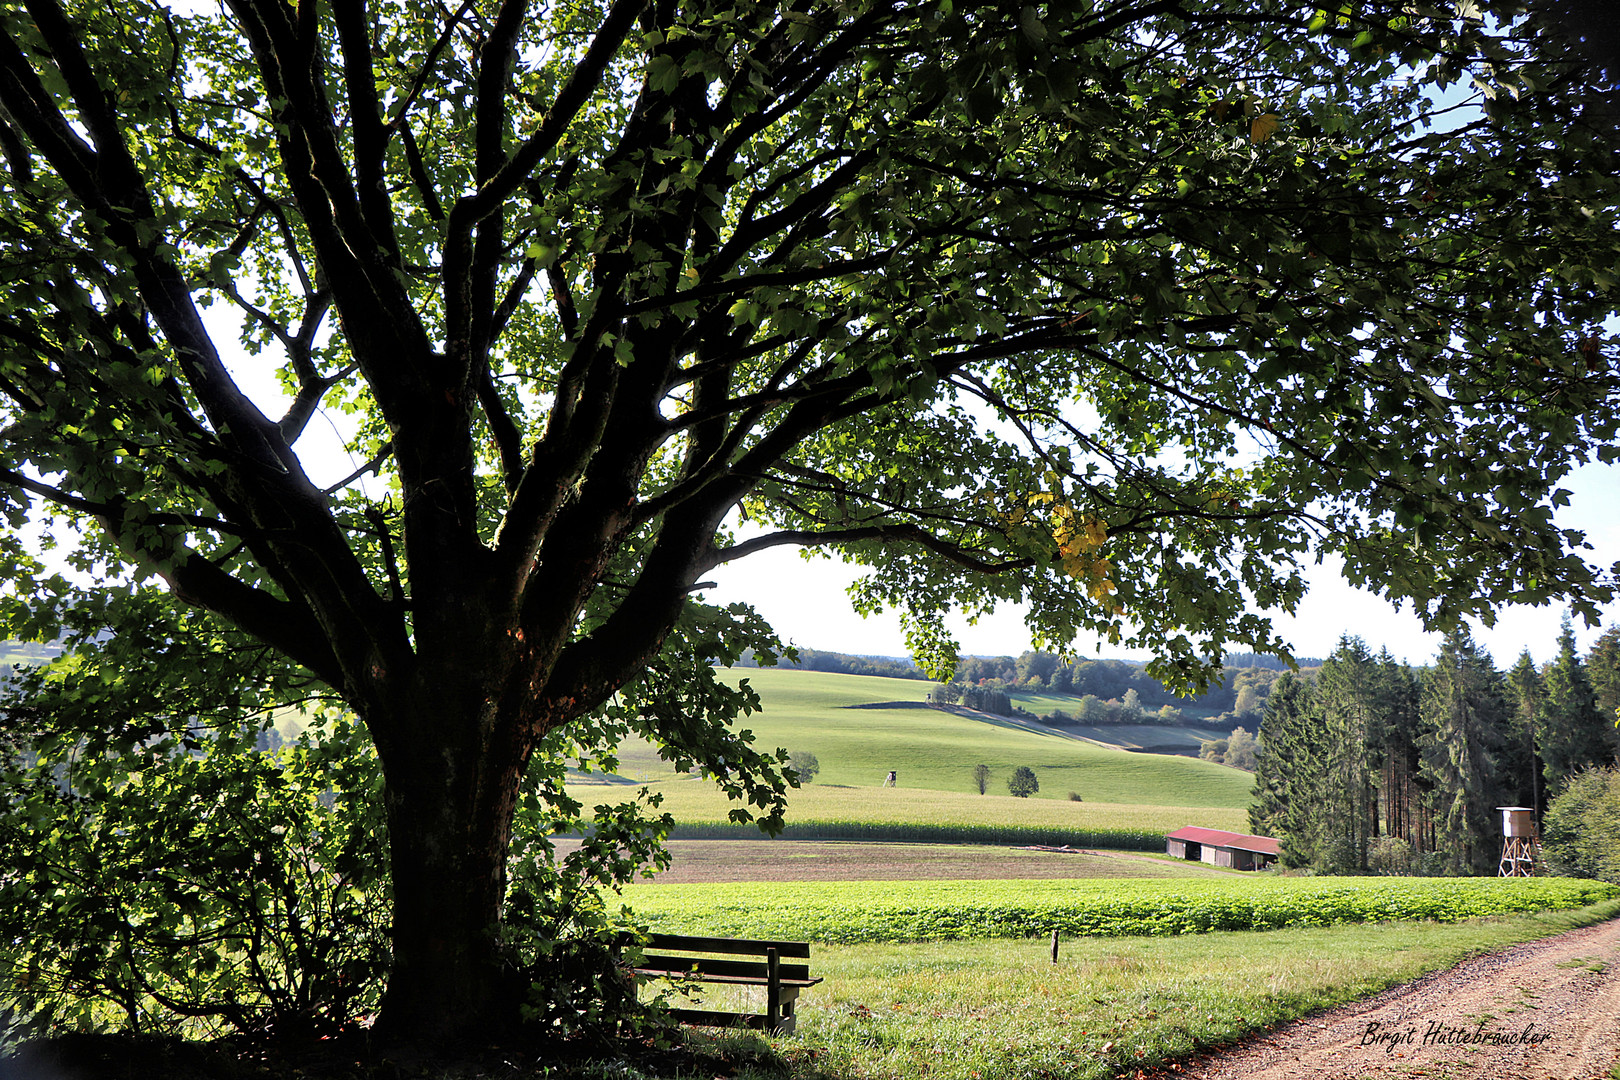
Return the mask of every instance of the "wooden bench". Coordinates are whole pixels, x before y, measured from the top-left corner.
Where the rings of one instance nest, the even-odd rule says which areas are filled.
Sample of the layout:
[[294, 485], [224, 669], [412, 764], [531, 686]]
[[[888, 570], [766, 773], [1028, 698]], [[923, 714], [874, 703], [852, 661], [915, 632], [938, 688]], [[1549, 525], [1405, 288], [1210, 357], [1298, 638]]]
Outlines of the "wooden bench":
[[[693, 979], [701, 983], [765, 987], [766, 1005], [764, 1014], [685, 1008], [670, 1008], [671, 1016], [684, 1023], [708, 1026], [744, 1026], [781, 1034], [792, 1033], [796, 1027], [795, 1006], [799, 991], [823, 980], [808, 976], [809, 943], [651, 934], [645, 952], [632, 971], [638, 979]], [[783, 959], [803, 959], [805, 963], [782, 963]], [[720, 957], [688, 954], [723, 954]]]

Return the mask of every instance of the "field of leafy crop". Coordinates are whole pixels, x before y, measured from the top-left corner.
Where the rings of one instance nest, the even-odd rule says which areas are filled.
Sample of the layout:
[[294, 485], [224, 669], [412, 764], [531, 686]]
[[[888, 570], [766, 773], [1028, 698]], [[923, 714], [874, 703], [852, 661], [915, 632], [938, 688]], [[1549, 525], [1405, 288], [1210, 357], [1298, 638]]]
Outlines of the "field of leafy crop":
[[805, 939], [825, 943], [906, 942], [1037, 936], [1057, 931], [1070, 936], [1161, 936], [1221, 930], [1257, 930], [1395, 920], [1455, 921], [1473, 917], [1574, 908], [1620, 896], [1620, 886], [1573, 879], [1466, 879], [1221, 877], [1191, 883], [1185, 880], [884, 882], [879, 889], [866, 882], [757, 882], [729, 884], [634, 886], [624, 894], [631, 907], [656, 930], [748, 937]]

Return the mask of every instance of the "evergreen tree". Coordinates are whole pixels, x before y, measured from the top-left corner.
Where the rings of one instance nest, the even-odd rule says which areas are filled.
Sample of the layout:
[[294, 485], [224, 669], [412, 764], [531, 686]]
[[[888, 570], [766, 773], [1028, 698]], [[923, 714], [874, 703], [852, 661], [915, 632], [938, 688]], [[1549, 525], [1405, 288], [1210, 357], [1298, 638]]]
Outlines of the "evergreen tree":
[[1567, 613], [1562, 624], [1557, 657], [1547, 668], [1544, 678], [1545, 692], [1538, 733], [1547, 785], [1555, 791], [1584, 766], [1603, 763], [1610, 757], [1609, 732], [1614, 718], [1605, 718], [1599, 711], [1592, 684], [1576, 652], [1573, 631]]
[[1376, 664], [1361, 638], [1345, 635], [1318, 675], [1316, 702], [1325, 738], [1322, 800], [1318, 810], [1325, 845], [1318, 855], [1321, 866], [1340, 873], [1366, 869], [1367, 846], [1377, 831], [1379, 799], [1374, 781], [1382, 762], [1382, 725]]
[[1385, 647], [1378, 656], [1374, 678], [1382, 746], [1382, 770], [1378, 781], [1382, 797], [1385, 835], [1401, 839], [1418, 851], [1433, 850], [1432, 829], [1426, 807], [1427, 783], [1421, 775], [1421, 756], [1418, 743], [1420, 733], [1418, 681], [1409, 668], [1396, 662]]
[[1620, 762], [1620, 626], [1611, 626], [1599, 636], [1587, 658], [1586, 665], [1601, 716], [1611, 723], [1608, 733], [1611, 757]]
[[1507, 745], [1510, 749], [1504, 756], [1506, 767], [1503, 786], [1514, 791], [1512, 798], [1516, 805], [1532, 806], [1539, 812], [1545, 809], [1546, 795], [1537, 736], [1546, 688], [1529, 652], [1526, 648], [1507, 676], [1510, 710], [1510, 726]]
[[1434, 665], [1424, 676], [1420, 715], [1423, 729], [1420, 741], [1423, 774], [1433, 785], [1432, 800], [1436, 813], [1436, 847], [1453, 873], [1486, 872], [1496, 864], [1500, 850], [1494, 810], [1500, 801], [1497, 779], [1498, 754], [1509, 719], [1504, 682], [1487, 655], [1463, 627], [1447, 635]]
[[1291, 868], [1310, 864], [1316, 856], [1317, 836], [1315, 808], [1321, 783], [1320, 722], [1314, 708], [1314, 689], [1291, 672], [1283, 674], [1274, 685], [1265, 706], [1256, 752], [1254, 803], [1249, 810], [1251, 827], [1257, 834], [1278, 837], [1282, 842], [1282, 862]]

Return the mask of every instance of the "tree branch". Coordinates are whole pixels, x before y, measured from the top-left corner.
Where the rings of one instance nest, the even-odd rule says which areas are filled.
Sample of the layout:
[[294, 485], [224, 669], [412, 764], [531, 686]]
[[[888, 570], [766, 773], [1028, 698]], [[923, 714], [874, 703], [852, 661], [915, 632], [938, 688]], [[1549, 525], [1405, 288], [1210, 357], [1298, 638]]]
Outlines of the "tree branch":
[[742, 558], [762, 550], [783, 546], [811, 547], [871, 540], [880, 540], [915, 544], [942, 556], [953, 563], [976, 573], [997, 574], [1031, 568], [1036, 564], [1030, 558], [990, 562], [974, 554], [977, 549], [967, 548], [943, 539], [914, 524], [898, 523], [826, 531], [788, 530], [767, 534], [717, 551], [703, 570]]

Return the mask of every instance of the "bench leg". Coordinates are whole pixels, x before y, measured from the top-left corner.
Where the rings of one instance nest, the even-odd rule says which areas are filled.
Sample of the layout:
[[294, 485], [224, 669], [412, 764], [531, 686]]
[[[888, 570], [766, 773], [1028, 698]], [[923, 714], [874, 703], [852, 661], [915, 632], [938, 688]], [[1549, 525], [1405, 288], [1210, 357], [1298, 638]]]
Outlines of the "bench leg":
[[796, 1029], [796, 1001], [800, 987], [782, 987], [779, 1005], [780, 1011], [774, 1031], [779, 1034], [792, 1034]]

